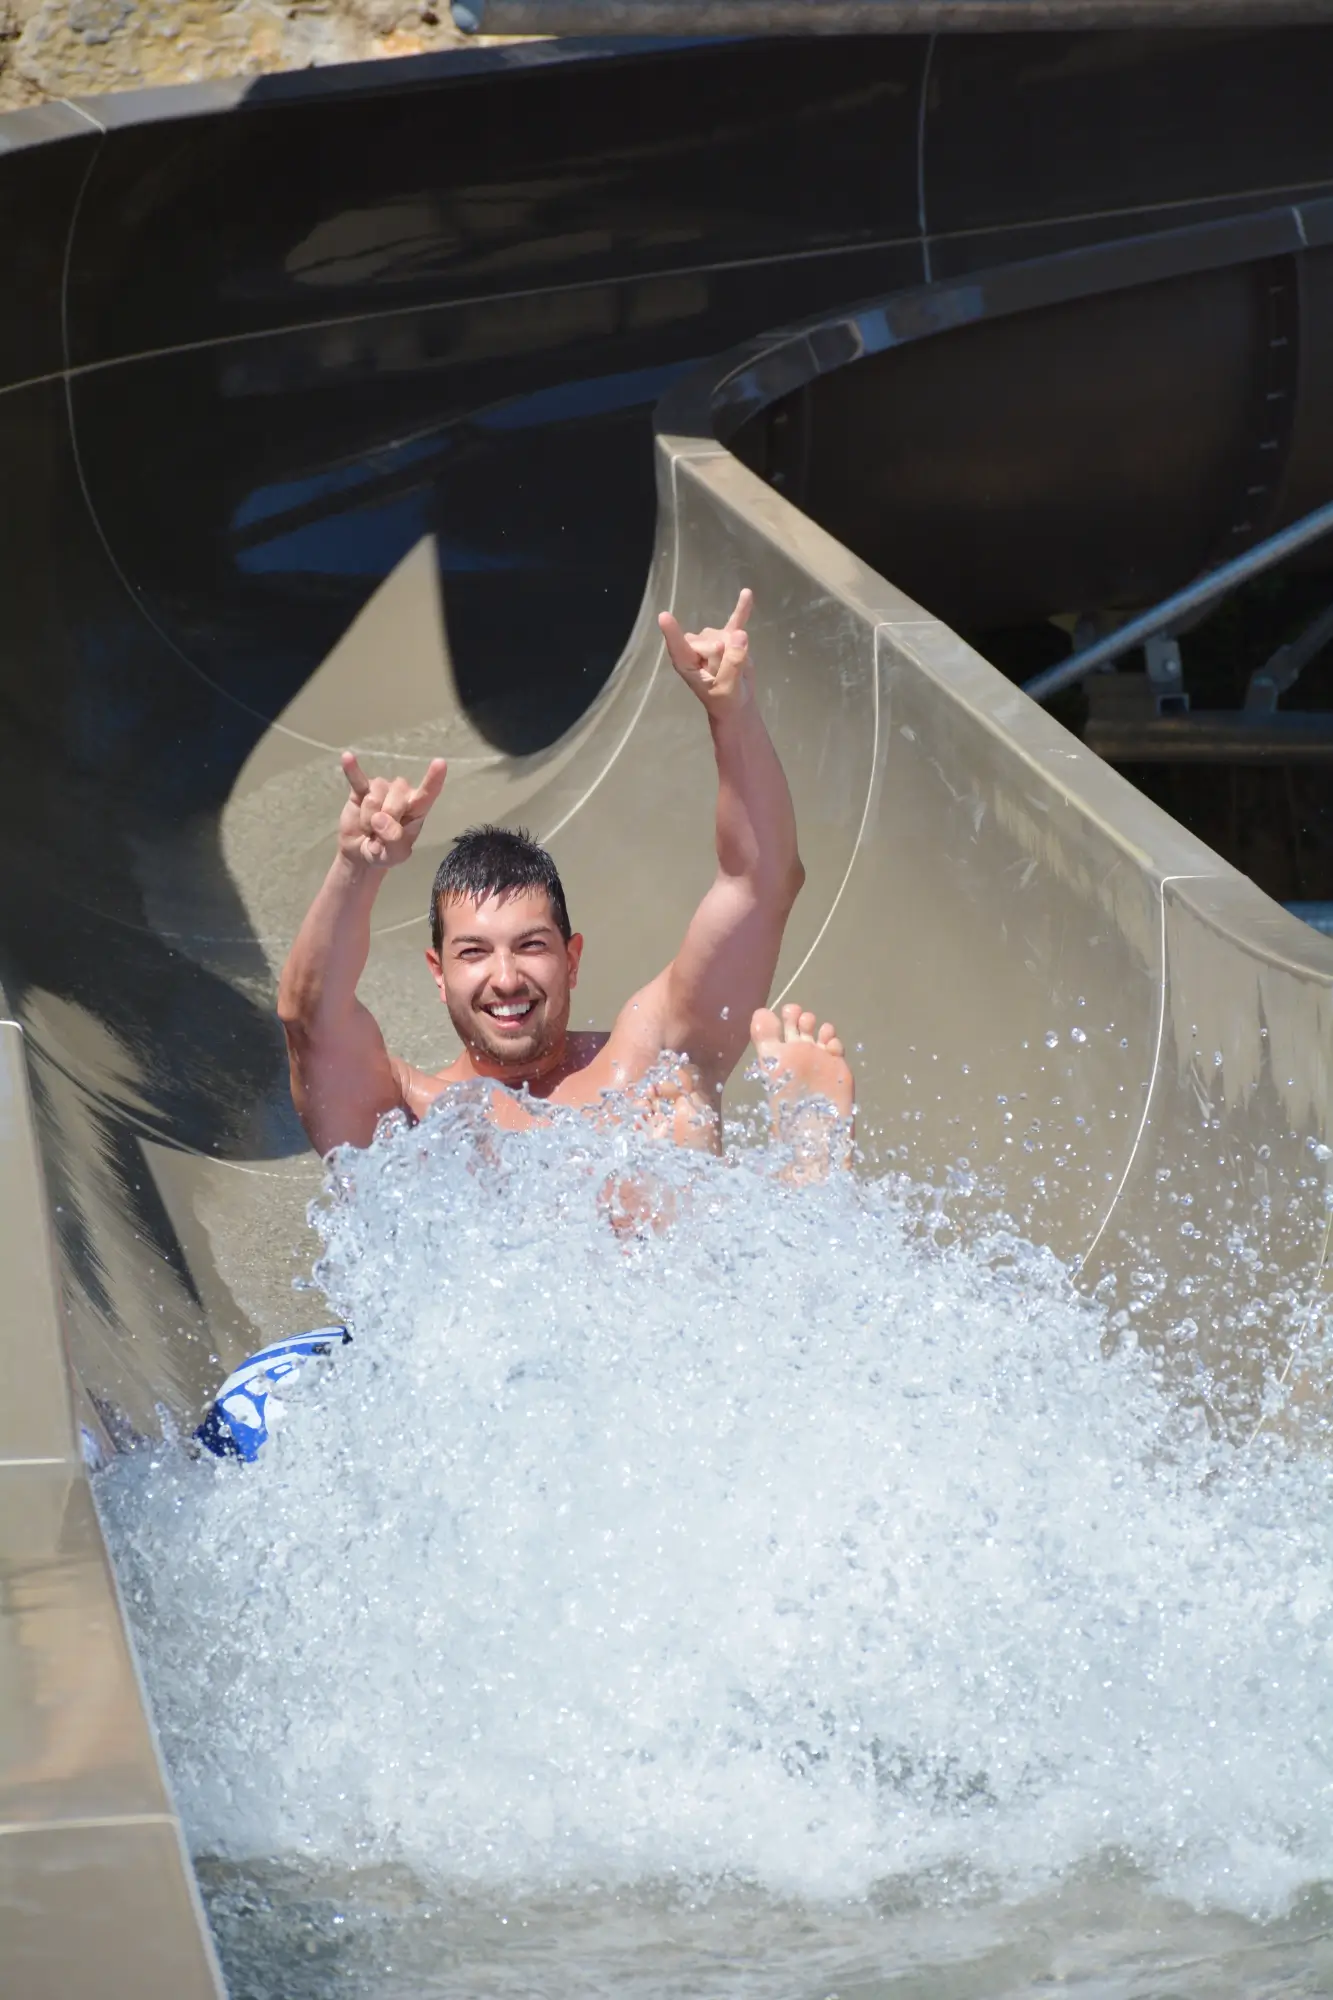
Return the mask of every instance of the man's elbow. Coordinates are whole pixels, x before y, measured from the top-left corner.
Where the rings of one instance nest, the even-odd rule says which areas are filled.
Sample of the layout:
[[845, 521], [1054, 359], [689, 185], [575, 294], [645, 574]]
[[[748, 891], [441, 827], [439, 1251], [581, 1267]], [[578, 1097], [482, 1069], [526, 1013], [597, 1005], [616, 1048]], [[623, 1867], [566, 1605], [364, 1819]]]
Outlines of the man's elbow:
[[309, 1011], [303, 995], [293, 986], [284, 981], [279, 984], [276, 1005], [277, 1017], [289, 1040], [297, 1038], [309, 1027]]
[[324, 1011], [312, 1003], [311, 997], [298, 991], [286, 990], [280, 987], [275, 1010], [291, 1056], [309, 1058], [312, 1053], [323, 1051], [333, 1038], [332, 1025]]
[[276, 1001], [277, 1017], [290, 1041], [308, 1037], [315, 1028], [323, 1023], [328, 1013], [327, 1000], [316, 984], [289, 965], [284, 968], [279, 980]]
[[806, 871], [799, 855], [794, 855], [785, 867], [775, 874], [771, 892], [776, 900], [789, 912], [794, 905], [805, 883]]
[[746, 893], [755, 906], [780, 912], [784, 918], [789, 914], [805, 882], [806, 872], [798, 854], [787, 860], [761, 859], [746, 872]]

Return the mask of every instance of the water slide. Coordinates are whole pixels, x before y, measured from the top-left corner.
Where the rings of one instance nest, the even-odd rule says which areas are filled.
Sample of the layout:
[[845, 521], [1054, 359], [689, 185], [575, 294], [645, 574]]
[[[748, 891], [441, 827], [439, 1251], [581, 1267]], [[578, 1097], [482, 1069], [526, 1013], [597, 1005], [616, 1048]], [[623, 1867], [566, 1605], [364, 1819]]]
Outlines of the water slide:
[[[1323, 1302], [1332, 947], [1135, 790], [959, 636], [1007, 616], [1148, 599], [1206, 565], [1248, 490], [1255, 535], [1315, 503], [1332, 401], [1320, 362], [1333, 172], [1319, 81], [1333, 43], [1315, 29], [1268, 34], [832, 41], [562, 44], [40, 108], [0, 121], [6, 296], [0, 315], [0, 679], [7, 832], [0, 924], [0, 1219], [8, 1299], [0, 1342], [0, 1920], [8, 1995], [203, 1994], [221, 1990], [92, 1504], [86, 1464], [196, 1416], [226, 1368], [310, 1314], [291, 1287], [312, 1256], [304, 1211], [322, 1176], [292, 1117], [272, 1005], [276, 970], [329, 853], [343, 744], [386, 772], [449, 756], [448, 788], [412, 863], [385, 882], [365, 996], [401, 1054], [442, 1060], [450, 1038], [421, 960], [429, 875], [452, 833], [484, 816], [527, 825], [554, 849], [589, 946], [579, 1012], [600, 1022], [659, 964], [710, 875], [712, 770], [706, 742], [662, 659], [653, 613], [704, 619], [750, 583], [764, 710], [792, 781], [808, 873], [776, 983], [836, 1017], [858, 1045], [861, 1135], [870, 1162], [946, 1188], [957, 1215], [1004, 1209], [1209, 1400], [1212, 1420], [1238, 1442], [1319, 1409], [1319, 1383], [1303, 1366]], [[1285, 300], [1307, 345], [1298, 406], [1264, 431]], [[1094, 138], [1132, 111], [1139, 126], [1118, 152]], [[1034, 423], [1036, 383], [1069, 392]]]

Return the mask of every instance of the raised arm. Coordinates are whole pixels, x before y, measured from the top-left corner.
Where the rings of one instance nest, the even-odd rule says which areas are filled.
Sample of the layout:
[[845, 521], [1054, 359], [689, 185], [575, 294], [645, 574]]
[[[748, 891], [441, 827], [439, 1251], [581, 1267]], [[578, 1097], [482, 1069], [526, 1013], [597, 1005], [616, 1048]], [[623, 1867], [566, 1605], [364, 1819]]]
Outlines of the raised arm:
[[658, 619], [673, 666], [707, 712], [717, 769], [716, 877], [690, 923], [678, 954], [652, 987], [662, 1045], [689, 1054], [705, 1086], [716, 1091], [733, 1069], [748, 1041], [751, 1016], [768, 998], [788, 917], [804, 879], [791, 797], [782, 767], [759, 712], [745, 626], [752, 606], [752, 592], [743, 588], [727, 626], [685, 634], [669, 612]]
[[279, 982], [278, 1012], [287, 1040], [293, 1101], [312, 1145], [322, 1154], [338, 1144], [368, 1145], [380, 1116], [403, 1103], [400, 1066], [389, 1056], [377, 1023], [355, 993], [369, 955], [371, 912], [385, 870], [407, 858], [445, 779], [444, 760], [432, 760], [420, 787], [403, 780], [366, 779], [353, 752], [344, 752], [342, 762], [350, 793], [339, 819], [337, 855], [297, 934]]

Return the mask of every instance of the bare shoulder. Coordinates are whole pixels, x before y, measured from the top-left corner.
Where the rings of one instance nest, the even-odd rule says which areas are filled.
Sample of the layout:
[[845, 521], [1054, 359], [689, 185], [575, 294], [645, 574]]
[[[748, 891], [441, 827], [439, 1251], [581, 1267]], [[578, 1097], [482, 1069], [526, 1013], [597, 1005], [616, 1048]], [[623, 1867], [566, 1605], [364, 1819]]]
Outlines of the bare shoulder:
[[390, 1061], [398, 1086], [403, 1105], [414, 1119], [420, 1119], [441, 1094], [453, 1083], [464, 1080], [460, 1063], [455, 1063], [439, 1073], [432, 1074], [417, 1068], [400, 1058], [392, 1057]]

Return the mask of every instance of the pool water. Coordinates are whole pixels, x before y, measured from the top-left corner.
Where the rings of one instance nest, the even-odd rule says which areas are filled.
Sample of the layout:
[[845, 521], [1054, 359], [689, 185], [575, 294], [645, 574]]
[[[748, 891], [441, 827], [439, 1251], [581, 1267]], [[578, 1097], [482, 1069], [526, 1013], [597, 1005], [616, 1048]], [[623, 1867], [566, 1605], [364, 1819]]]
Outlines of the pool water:
[[[197, 1458], [172, 1441], [124, 1455], [99, 1480], [99, 1496], [180, 1806], [234, 1996], [376, 2000], [422, 1995], [988, 1996], [1062, 1988], [1099, 1996], [1291, 1995], [1333, 1991], [1333, 1585], [1331, 1468], [1266, 1436], [1239, 1451], [1165, 1394], [1148, 1360], [1124, 1345], [1108, 1357], [1103, 1320], [1052, 1257], [996, 1225], [965, 1244], [892, 1178], [786, 1187], [761, 1147], [716, 1162], [570, 1116], [528, 1134], [496, 1134], [471, 1096], [340, 1160], [318, 1218], [326, 1246], [318, 1282], [356, 1339], [301, 1397], [255, 1466]], [[606, 1190], [627, 1178], [655, 1181], [673, 1226], [630, 1236], [607, 1226]]]
[[1209, 2000], [1322, 2000], [1333, 1988], [1333, 1899], [1318, 1891], [1303, 1895], [1283, 1918], [1262, 1923], [1164, 1898], [1130, 1868], [1110, 1864], [1077, 1872], [1047, 1893], [1015, 1902], [942, 1878], [884, 1883], [866, 1899], [816, 1905], [738, 1885], [690, 1891], [653, 1887], [517, 1894], [451, 1891], [404, 1874], [320, 1875], [267, 1865], [206, 1864], [202, 1872], [208, 1908], [228, 1969], [233, 2000], [429, 2000], [429, 1996], [475, 1996], [475, 2000], [714, 2000], [995, 2000], [1065, 1993], [1087, 2000], [1138, 2000], [1207, 1995]]

